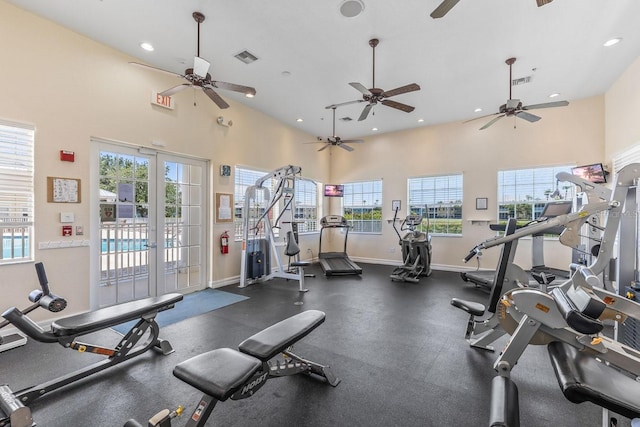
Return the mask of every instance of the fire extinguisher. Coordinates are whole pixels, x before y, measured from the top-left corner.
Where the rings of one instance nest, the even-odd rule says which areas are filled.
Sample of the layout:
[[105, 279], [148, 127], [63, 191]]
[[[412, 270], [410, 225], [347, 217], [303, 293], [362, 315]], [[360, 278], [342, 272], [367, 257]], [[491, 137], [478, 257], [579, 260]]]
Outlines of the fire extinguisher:
[[222, 254], [227, 254], [229, 251], [229, 236], [227, 231], [224, 231], [221, 235], [220, 237], [221, 251]]

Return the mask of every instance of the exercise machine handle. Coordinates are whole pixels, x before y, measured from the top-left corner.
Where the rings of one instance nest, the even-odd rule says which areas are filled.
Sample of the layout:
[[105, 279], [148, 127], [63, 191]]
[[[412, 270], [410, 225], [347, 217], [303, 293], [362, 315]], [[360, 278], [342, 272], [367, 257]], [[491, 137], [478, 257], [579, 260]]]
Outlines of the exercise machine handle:
[[478, 254], [478, 250], [479, 250], [478, 246], [476, 246], [470, 251], [464, 259], [465, 264], [466, 263], [472, 259], [472, 258]]
[[44, 295], [48, 295], [50, 293], [50, 289], [48, 285], [48, 282], [44, 266], [42, 262], [39, 262], [35, 264], [35, 266], [38, 277], [40, 285], [44, 294]]

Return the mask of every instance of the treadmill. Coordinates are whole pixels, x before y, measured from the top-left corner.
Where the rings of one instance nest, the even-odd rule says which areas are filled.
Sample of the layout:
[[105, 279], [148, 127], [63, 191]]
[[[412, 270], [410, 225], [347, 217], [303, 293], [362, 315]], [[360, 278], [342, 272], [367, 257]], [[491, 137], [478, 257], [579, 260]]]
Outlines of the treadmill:
[[[549, 234], [560, 235], [565, 227], [563, 226], [558, 226], [549, 229], [542, 233], [532, 235], [532, 268], [527, 273], [538, 273], [543, 272], [561, 278], [569, 278], [569, 272], [564, 270], [557, 269], [545, 266], [544, 261], [543, 247], [544, 241], [544, 235]], [[572, 209], [572, 201], [555, 201], [546, 203], [540, 215], [533, 223], [538, 223], [561, 215], [570, 213]], [[494, 280], [495, 272], [490, 270], [475, 270], [477, 271], [461, 272], [461, 278], [466, 282], [471, 282], [478, 286], [491, 288]], [[491, 224], [490, 229], [496, 231], [505, 231], [505, 224]], [[516, 227], [519, 228], [524, 228], [529, 224]]]
[[[321, 266], [324, 272], [325, 276], [336, 275], [360, 275], [363, 269], [350, 260], [346, 252], [348, 235], [350, 226], [345, 218], [339, 215], [329, 215], [321, 218], [320, 223], [321, 227], [320, 232], [318, 257]], [[325, 229], [335, 229], [338, 228], [345, 229], [344, 248], [342, 252], [322, 252], [322, 237]]]

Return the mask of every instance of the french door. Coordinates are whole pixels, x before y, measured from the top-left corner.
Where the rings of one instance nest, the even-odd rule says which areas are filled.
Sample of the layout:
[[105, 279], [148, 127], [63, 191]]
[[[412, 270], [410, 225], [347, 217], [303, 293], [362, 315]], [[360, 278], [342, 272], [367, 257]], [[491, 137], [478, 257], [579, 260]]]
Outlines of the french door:
[[97, 224], [95, 232], [99, 235], [99, 251], [92, 251], [97, 255], [96, 268], [91, 268], [98, 277], [92, 298], [92, 309], [176, 291], [185, 293], [204, 288], [206, 284], [207, 234], [206, 219], [207, 161], [162, 153], [147, 149], [140, 149], [104, 142], [95, 142], [99, 165], [97, 170], [98, 196], [92, 199], [99, 207], [92, 212], [99, 212], [99, 221], [91, 222]]

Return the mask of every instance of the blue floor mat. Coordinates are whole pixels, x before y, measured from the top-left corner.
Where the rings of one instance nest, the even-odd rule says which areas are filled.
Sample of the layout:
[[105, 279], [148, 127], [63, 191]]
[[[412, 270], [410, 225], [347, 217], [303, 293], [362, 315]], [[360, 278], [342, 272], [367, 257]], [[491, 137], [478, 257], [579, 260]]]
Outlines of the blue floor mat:
[[[214, 289], [206, 289], [204, 290], [185, 295], [183, 300], [177, 303], [173, 309], [166, 310], [158, 313], [156, 317], [156, 321], [161, 328], [195, 316], [217, 309], [248, 299], [248, 297]], [[134, 326], [137, 320], [116, 325], [111, 328], [124, 335]]]

